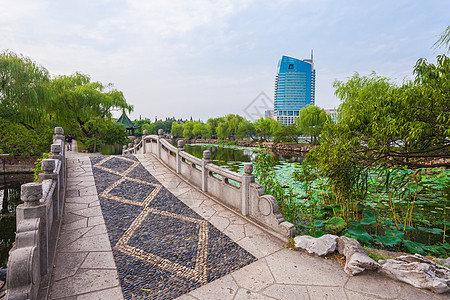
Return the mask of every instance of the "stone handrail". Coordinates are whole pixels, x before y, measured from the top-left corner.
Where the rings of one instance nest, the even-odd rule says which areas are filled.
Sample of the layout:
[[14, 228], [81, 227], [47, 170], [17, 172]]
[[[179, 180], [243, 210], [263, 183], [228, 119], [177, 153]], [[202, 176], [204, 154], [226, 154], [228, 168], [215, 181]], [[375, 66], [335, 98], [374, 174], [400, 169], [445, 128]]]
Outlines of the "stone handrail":
[[16, 234], [15, 243], [10, 253], [7, 265], [7, 281], [6, 300], [46, 298], [46, 290], [39, 287], [48, 286], [61, 222], [65, 197], [65, 165], [64, 130], [60, 127], [56, 127], [51, 148], [52, 154], [49, 159], [43, 159], [41, 166], [43, 173], [39, 174], [39, 183], [28, 183], [21, 186], [21, 200], [25, 202], [16, 208]]
[[277, 200], [272, 195], [265, 195], [262, 186], [256, 183], [253, 173], [253, 163], [244, 163], [244, 174], [239, 174], [220, 167], [212, 163], [209, 149], [203, 152], [203, 159], [199, 159], [185, 152], [183, 147], [185, 141], [178, 141], [177, 147], [173, 146], [163, 138], [161, 129], [157, 135], [148, 135], [145, 129], [144, 134], [142, 138], [123, 147], [123, 154], [136, 154], [153, 153], [165, 164], [171, 169], [190, 183], [203, 191], [211, 195], [223, 204], [260, 225], [268, 231], [282, 240], [286, 241], [295, 235], [295, 229], [294, 225], [284, 220], [278, 208]]

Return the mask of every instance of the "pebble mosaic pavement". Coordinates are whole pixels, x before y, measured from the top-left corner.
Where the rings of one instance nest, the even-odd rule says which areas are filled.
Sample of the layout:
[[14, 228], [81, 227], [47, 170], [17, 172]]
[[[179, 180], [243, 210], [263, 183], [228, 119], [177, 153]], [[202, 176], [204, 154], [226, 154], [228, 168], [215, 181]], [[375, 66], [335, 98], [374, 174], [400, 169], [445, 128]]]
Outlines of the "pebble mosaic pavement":
[[255, 257], [238, 245], [174, 196], [153, 177], [139, 162], [134, 156], [99, 156], [91, 157], [96, 188], [98, 192], [101, 206], [119, 275], [125, 299], [143, 298], [148, 299], [171, 299], [177, 297], [256, 261]]

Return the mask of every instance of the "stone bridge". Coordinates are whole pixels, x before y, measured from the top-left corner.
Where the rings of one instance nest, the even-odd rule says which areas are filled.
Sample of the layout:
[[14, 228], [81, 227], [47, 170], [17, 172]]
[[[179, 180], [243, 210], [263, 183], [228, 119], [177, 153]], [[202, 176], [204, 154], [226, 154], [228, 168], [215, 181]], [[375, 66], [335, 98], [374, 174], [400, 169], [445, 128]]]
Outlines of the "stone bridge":
[[39, 183], [23, 184], [21, 197], [24, 203], [17, 208], [17, 228], [16, 241], [9, 258], [6, 299], [170, 299], [174, 298], [185, 299], [449, 299], [444, 295], [438, 295], [396, 282], [374, 273], [348, 277], [338, 261], [315, 257], [286, 248], [286, 242], [295, 232], [293, 225], [285, 221], [278, 211], [277, 202], [272, 196], [264, 195], [263, 189], [255, 182], [251, 164], [245, 164], [245, 174], [232, 173], [211, 163], [210, 155], [206, 150], [201, 160], [184, 152], [182, 142], [175, 148], [163, 138], [161, 132], [158, 136], [147, 135], [124, 148], [122, 156], [102, 156], [78, 153], [75, 140], [73, 151], [65, 151], [62, 128], [56, 128], [51, 157], [43, 162]]

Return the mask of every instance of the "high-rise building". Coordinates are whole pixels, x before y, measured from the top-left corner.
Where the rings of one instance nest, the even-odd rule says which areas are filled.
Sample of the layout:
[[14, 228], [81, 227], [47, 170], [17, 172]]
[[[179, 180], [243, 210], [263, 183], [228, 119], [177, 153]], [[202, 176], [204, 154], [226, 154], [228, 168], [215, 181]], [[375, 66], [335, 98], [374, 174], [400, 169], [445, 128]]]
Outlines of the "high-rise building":
[[274, 103], [274, 116], [277, 121], [285, 125], [291, 125], [299, 115], [301, 109], [305, 108], [306, 106], [315, 104], [315, 71], [313, 61], [313, 53], [311, 50], [311, 58], [307, 59], [301, 60], [286, 56], [282, 56], [278, 63], [277, 73], [275, 82]]

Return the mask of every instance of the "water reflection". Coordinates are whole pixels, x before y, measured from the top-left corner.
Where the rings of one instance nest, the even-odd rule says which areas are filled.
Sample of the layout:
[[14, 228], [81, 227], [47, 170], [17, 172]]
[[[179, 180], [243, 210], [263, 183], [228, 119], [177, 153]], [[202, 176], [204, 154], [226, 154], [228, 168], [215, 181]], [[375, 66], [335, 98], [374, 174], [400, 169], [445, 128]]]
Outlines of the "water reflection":
[[[186, 152], [202, 159], [204, 150], [210, 150], [213, 163], [226, 168], [234, 172], [243, 173], [243, 164], [246, 162], [254, 162], [258, 152], [262, 149], [251, 147], [227, 146], [220, 146], [208, 144], [189, 144], [184, 146]], [[300, 155], [296, 156], [292, 156], [284, 154], [283, 155], [272, 153], [273, 156], [279, 166], [294, 163], [300, 163], [304, 159]]]
[[2, 204], [0, 214], [0, 267], [6, 265], [8, 257], [9, 251], [15, 239], [16, 223], [16, 217], [15, 212], [17, 205], [21, 204], [20, 197], [20, 185], [29, 182], [33, 181], [33, 175], [30, 173], [21, 173], [17, 174], [0, 174], [0, 199], [2, 200]]

